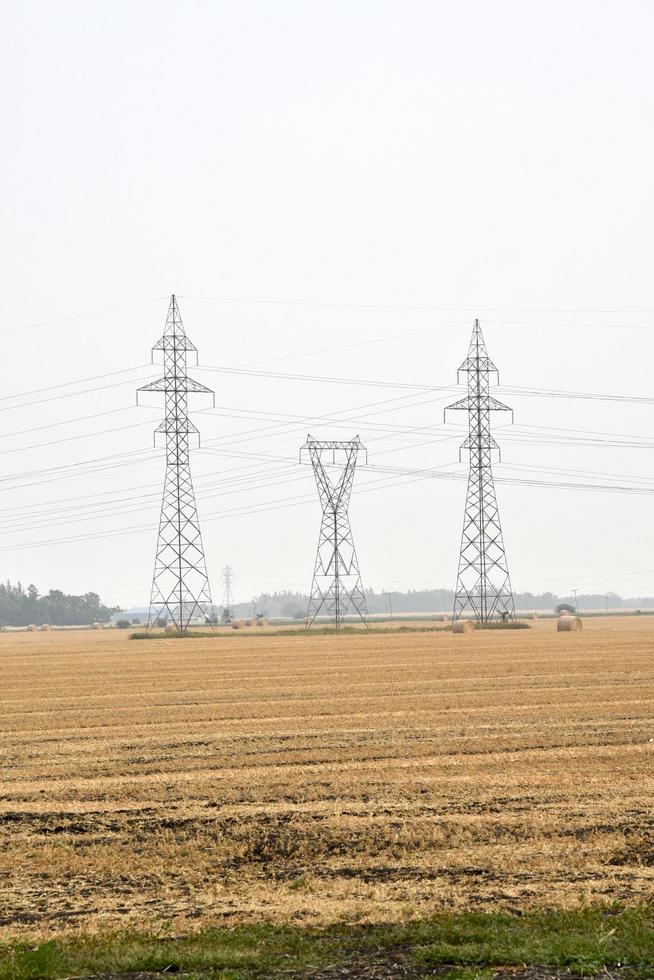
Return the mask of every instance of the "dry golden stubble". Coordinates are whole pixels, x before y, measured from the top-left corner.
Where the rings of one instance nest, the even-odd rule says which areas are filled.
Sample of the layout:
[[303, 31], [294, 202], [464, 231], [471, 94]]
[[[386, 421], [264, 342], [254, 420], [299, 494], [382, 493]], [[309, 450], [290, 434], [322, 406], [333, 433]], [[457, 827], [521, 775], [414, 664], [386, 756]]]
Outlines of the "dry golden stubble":
[[651, 900], [654, 875], [653, 776], [654, 621], [635, 618], [588, 620], [582, 633], [557, 635], [552, 622], [536, 621], [530, 631], [453, 637], [448, 633], [286, 637], [245, 635], [214, 640], [131, 642], [118, 631], [0, 635], [4, 687], [0, 693], [0, 922], [5, 933], [41, 937], [69, 930], [170, 923], [181, 930], [208, 923], [269, 919], [276, 921], [397, 920], [443, 908], [523, 908], [529, 905], [571, 906], [587, 900]]

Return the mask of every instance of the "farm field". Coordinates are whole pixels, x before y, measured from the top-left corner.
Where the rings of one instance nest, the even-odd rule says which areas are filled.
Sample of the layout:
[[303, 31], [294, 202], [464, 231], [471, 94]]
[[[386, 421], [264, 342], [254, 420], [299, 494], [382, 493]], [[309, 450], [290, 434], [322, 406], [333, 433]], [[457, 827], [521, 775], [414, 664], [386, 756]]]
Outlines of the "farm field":
[[654, 617], [588, 619], [581, 634], [557, 634], [554, 621], [532, 623], [532, 629], [453, 635], [449, 632], [278, 636], [242, 631], [215, 639], [131, 641], [120, 631], [0, 634], [0, 754], [0, 934], [38, 940], [65, 933], [139, 927], [186, 933], [205, 926], [257, 922], [309, 924], [400, 922], [442, 911], [519, 911], [607, 902], [635, 905], [654, 899]]

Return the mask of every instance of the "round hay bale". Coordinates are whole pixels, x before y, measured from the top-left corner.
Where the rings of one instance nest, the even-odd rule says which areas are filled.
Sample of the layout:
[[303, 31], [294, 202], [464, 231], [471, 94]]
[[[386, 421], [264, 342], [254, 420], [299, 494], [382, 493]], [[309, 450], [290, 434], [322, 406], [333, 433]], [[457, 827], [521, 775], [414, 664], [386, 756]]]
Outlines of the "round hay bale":
[[168, 634], [177, 633], [178, 631], [176, 625], [172, 623], [168, 623], [164, 628], [164, 632]]
[[265, 617], [259, 617], [256, 621], [256, 625], [260, 627], [264, 627], [269, 625], [269, 620]]
[[448, 622], [449, 618], [449, 617], [447, 613], [443, 613], [436, 616], [436, 621], [441, 622]]
[[232, 628], [235, 629], [241, 629], [243, 624], [241, 620], [233, 620], [231, 624]]
[[37, 631], [37, 626], [34, 624], [29, 624], [26, 628], [27, 631], [33, 632]]
[[251, 619], [247, 619], [243, 621], [243, 625], [246, 627], [251, 627], [252, 625], [252, 621]]
[[92, 629], [96, 630], [100, 630], [104, 629], [104, 624], [102, 623], [93, 623], [92, 625]]
[[50, 624], [43, 624], [39, 627], [40, 631], [51, 631], [51, 627]]
[[582, 629], [582, 619], [576, 616], [567, 615], [563, 616], [560, 616], [557, 622], [557, 631], [578, 631]]
[[452, 632], [456, 634], [460, 634], [472, 632], [475, 628], [474, 623], [470, 620], [459, 619], [454, 621], [452, 627]]
[[533, 611], [529, 613], [527, 618], [531, 620], [535, 620], [538, 619], [538, 613], [537, 611]]

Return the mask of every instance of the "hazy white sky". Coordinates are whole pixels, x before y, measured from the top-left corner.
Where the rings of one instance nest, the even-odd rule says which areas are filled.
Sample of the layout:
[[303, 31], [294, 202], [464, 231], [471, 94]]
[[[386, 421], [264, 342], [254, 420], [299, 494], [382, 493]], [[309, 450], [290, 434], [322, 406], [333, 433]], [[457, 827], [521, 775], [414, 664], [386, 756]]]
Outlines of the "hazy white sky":
[[[134, 388], [159, 373], [146, 366], [165, 319], [168, 293], [177, 292], [187, 331], [206, 366], [383, 382], [375, 386], [198, 371], [196, 377], [215, 388], [217, 409], [196, 416], [204, 441], [193, 463], [210, 576], [218, 601], [222, 565], [235, 570], [237, 598], [284, 587], [309, 589], [320, 514], [310, 471], [295, 464], [306, 431], [329, 438], [360, 434], [373, 465], [464, 472], [457, 459], [465, 419], [441, 428], [443, 407], [457, 394], [385, 385], [453, 386], [477, 314], [505, 387], [653, 397], [654, 299], [652, 295], [653, 7], [647, 2], [331, 2], [19, 2], [3, 5], [2, 304], [0, 382], [0, 577], [73, 591], [96, 590], [110, 603], [142, 603], [149, 595], [163, 468], [163, 454], [150, 448], [160, 409], [134, 407]], [[515, 589], [653, 594], [652, 496], [497, 483], [506, 544]], [[654, 488], [654, 403], [561, 398], [501, 389], [497, 396], [515, 408], [515, 427], [495, 419], [504, 457], [496, 478]], [[465, 483], [361, 470], [350, 510], [364, 581], [376, 589], [454, 586]]]

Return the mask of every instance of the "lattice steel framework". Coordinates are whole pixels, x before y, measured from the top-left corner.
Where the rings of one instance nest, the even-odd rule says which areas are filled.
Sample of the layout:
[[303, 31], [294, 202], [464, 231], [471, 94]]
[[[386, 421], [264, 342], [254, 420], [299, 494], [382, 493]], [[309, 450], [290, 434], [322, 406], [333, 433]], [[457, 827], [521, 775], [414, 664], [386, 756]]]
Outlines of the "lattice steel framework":
[[[310, 435], [300, 452], [300, 460], [307, 452], [312, 465], [322, 509], [322, 517], [311, 592], [305, 626], [308, 630], [321, 614], [329, 617], [338, 631], [345, 617], [349, 613], [359, 617], [367, 626], [367, 608], [348, 512], [358, 454], [365, 449], [358, 437], [349, 441], [318, 441]], [[329, 475], [327, 467], [336, 471]]]
[[163, 336], [151, 351], [154, 364], [155, 351], [163, 356], [164, 377], [139, 389], [137, 396], [142, 392], [162, 392], [165, 400], [165, 417], [155, 431], [154, 442], [156, 447], [163, 438], [166, 451], [166, 470], [151, 595], [148, 628], [161, 618], [171, 621], [179, 631], [185, 632], [192, 620], [213, 621], [214, 615], [190, 467], [190, 450], [193, 443], [199, 447], [199, 432], [188, 416], [188, 394], [194, 393], [214, 394], [211, 390], [187, 375], [187, 354], [195, 354], [197, 364], [197, 349], [186, 336], [175, 295], [172, 294]]
[[469, 433], [459, 452], [468, 450], [470, 466], [453, 617], [458, 620], [470, 611], [478, 622], [487, 622], [498, 616], [504, 619], [515, 619], [514, 602], [503, 540], [492, 470], [493, 453], [499, 458], [499, 448], [490, 431], [491, 411], [513, 411], [490, 394], [490, 376], [494, 374], [499, 384], [499, 372], [488, 355], [479, 320], [475, 320], [469, 351], [457, 374], [457, 383], [462, 372], [468, 375], [468, 395], [445, 409], [467, 411], [469, 418]]
[[233, 604], [232, 592], [233, 570], [228, 564], [223, 569], [222, 576], [224, 587], [223, 600], [223, 604], [221, 616], [222, 623], [228, 623], [232, 620]]

